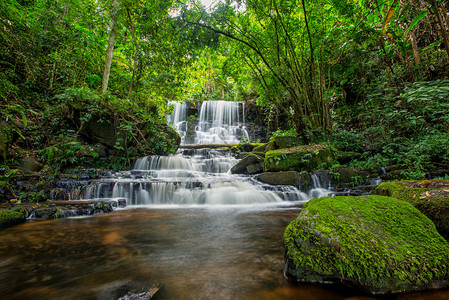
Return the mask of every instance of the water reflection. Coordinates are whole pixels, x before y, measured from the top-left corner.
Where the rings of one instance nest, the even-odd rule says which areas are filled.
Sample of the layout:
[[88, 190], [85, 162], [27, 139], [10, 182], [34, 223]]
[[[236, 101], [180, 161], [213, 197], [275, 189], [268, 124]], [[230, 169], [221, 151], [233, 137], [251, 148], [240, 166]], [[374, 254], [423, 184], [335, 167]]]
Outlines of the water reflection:
[[[303, 285], [296, 285], [284, 279], [282, 273], [283, 264], [282, 233], [289, 221], [295, 218], [300, 209], [291, 207], [263, 209], [239, 208], [209, 208], [150, 209], [142, 208], [118, 211], [108, 215], [85, 218], [32, 222], [1, 231], [0, 260], [0, 288], [2, 299], [96, 299], [113, 286], [130, 281], [160, 282], [165, 284], [168, 299], [373, 299], [352, 294], [348, 292]], [[449, 291], [438, 291], [433, 293], [419, 293], [397, 296], [396, 299], [448, 299]]]

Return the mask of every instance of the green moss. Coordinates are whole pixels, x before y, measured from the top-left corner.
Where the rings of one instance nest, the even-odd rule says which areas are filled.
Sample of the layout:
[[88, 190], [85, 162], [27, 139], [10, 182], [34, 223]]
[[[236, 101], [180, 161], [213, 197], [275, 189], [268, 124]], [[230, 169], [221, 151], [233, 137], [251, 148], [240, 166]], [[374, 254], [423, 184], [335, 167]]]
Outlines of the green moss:
[[1, 210], [0, 213], [0, 228], [4, 228], [20, 223], [25, 222], [25, 216], [21, 213], [16, 211], [8, 210]]
[[267, 144], [263, 144], [261, 145], [256, 147], [251, 151], [254, 152], [260, 152], [264, 153], [268, 150], [266, 150], [267, 146]]
[[306, 146], [302, 146], [291, 148], [269, 151], [265, 153], [264, 170], [265, 172], [286, 171], [312, 171], [319, 168], [328, 168], [334, 161], [333, 155], [330, 147], [323, 145], [308, 145]]
[[279, 149], [295, 147], [296, 146], [301, 145], [303, 144], [303, 140], [300, 138], [293, 136], [281, 136], [273, 138], [273, 141]]
[[[374, 193], [380, 195], [389, 196], [406, 201], [410, 203], [419, 210], [431, 220], [433, 221], [438, 231], [447, 238], [449, 237], [449, 194], [445, 190], [445, 186], [440, 189], [429, 184], [428, 187], [421, 187], [420, 182], [412, 181], [399, 181], [397, 182], [383, 182], [375, 188]], [[426, 181], [421, 182], [426, 184]]]
[[380, 293], [399, 292], [411, 290], [427, 289], [431, 286], [447, 286], [449, 275], [449, 244], [438, 234], [432, 222], [409, 203], [389, 197], [379, 196], [366, 196], [362, 197], [327, 197], [311, 200], [304, 207], [299, 217], [289, 224], [284, 235], [284, 242], [289, 274], [303, 281], [339, 281], [360, 287], [370, 292]]
[[405, 184], [409, 181], [403, 181], [402, 183], [398, 182], [383, 182], [375, 188], [374, 193], [378, 195], [389, 196], [406, 201], [412, 204], [416, 198], [427, 190], [426, 188], [416, 187], [407, 187]]

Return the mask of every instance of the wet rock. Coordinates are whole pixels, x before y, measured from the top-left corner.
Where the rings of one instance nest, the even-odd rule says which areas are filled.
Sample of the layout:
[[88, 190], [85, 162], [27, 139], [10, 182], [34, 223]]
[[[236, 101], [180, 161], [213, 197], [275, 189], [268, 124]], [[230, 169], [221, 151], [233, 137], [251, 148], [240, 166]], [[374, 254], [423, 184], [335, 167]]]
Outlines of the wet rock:
[[407, 181], [383, 182], [374, 189], [374, 194], [392, 197], [406, 201], [410, 203], [431, 220], [432, 220], [438, 230], [445, 238], [449, 239], [449, 180], [426, 180], [422, 181]]
[[353, 188], [360, 185], [369, 183], [370, 179], [377, 177], [377, 174], [373, 174], [367, 171], [356, 168], [335, 168], [330, 173], [331, 183], [334, 188], [338, 191], [344, 190], [349, 188]]
[[391, 197], [377, 196], [344, 197], [340, 196], [314, 199], [306, 203], [298, 217], [287, 226], [284, 235], [285, 259], [285, 274], [289, 277], [303, 282], [326, 283], [336, 283], [358, 288], [371, 293], [395, 293], [449, 287], [449, 255], [448, 257], [449, 245], [436, 230], [432, 222], [409, 203]]
[[261, 162], [256, 164], [252, 164], [246, 167], [246, 169], [248, 174], [254, 174], [261, 173], [263, 170], [263, 163], [261, 160]]
[[98, 293], [97, 299], [102, 300], [109, 300], [113, 299], [120, 300], [136, 300], [159, 299], [166, 299], [165, 288], [164, 284], [158, 283], [148, 284], [143, 282], [121, 281], [117, 281], [105, 285]]
[[288, 171], [284, 172], [269, 172], [263, 173], [257, 176], [257, 179], [265, 183], [271, 184], [274, 185], [291, 185], [297, 187], [298, 185], [299, 177], [298, 172], [292, 171]]
[[34, 157], [24, 157], [26, 158], [22, 158], [19, 162], [20, 166], [20, 169], [24, 171], [26, 173], [30, 173], [39, 172], [43, 167], [41, 163]]
[[95, 157], [107, 157], [107, 150], [105, 146], [101, 144], [98, 144], [94, 145], [83, 145], [80, 150], [80, 155], [84, 156]]
[[335, 161], [331, 150], [329, 146], [316, 144], [318, 145], [308, 145], [291, 148], [268, 151], [265, 156], [264, 165], [264, 172], [287, 171], [311, 171], [318, 168], [326, 168], [331, 166], [334, 161]]
[[15, 211], [6, 209], [4, 210], [0, 210], [0, 228], [4, 228], [12, 226], [21, 223], [25, 222], [25, 217], [22, 213]]
[[306, 192], [309, 190], [312, 183], [311, 177], [308, 171], [303, 171], [299, 173], [299, 189], [304, 192]]
[[247, 167], [251, 165], [258, 164], [264, 161], [263, 160], [263, 159], [258, 156], [254, 154], [249, 154], [235, 165], [230, 170], [232, 174], [248, 174], [248, 172]]

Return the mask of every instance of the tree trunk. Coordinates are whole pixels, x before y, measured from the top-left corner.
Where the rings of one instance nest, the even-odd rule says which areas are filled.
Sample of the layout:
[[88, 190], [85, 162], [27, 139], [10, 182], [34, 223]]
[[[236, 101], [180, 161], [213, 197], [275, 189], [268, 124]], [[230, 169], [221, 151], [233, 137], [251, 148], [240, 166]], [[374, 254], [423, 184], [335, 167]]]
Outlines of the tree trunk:
[[445, 47], [446, 53], [447, 51], [448, 58], [449, 60], [449, 41], [446, 28], [445, 23], [441, 14], [440, 15], [440, 10], [438, 5], [435, 0], [432, 0], [432, 4], [435, 8], [435, 12], [440, 28], [441, 36], [443, 40]]
[[416, 39], [416, 37], [413, 31], [410, 31], [409, 34], [413, 51], [414, 61], [415, 59], [415, 64], [417, 65], [421, 64], [421, 59], [419, 51], [419, 48]]
[[111, 16], [111, 28], [108, 43], [108, 47], [107, 49], [105, 65], [103, 74], [102, 83], [102, 93], [106, 92], [108, 85], [111, 67], [114, 47], [116, 35], [117, 23], [118, 16], [119, 4], [117, 0], [113, 1], [113, 6]]

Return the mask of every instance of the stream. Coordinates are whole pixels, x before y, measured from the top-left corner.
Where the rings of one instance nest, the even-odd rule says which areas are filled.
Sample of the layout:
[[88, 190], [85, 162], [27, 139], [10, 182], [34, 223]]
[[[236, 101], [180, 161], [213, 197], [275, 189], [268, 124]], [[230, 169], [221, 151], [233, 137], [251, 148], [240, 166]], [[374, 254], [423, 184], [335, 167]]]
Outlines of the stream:
[[[372, 296], [335, 286], [318, 286], [294, 283], [283, 276], [284, 261], [282, 239], [285, 228], [299, 213], [303, 204], [312, 198], [331, 195], [332, 191], [319, 177], [312, 174], [313, 183], [308, 191], [301, 191], [295, 186], [274, 186], [261, 183], [251, 175], [232, 175], [227, 171], [239, 160], [228, 150], [205, 150], [181, 149], [177, 154], [169, 157], [150, 156], [139, 159], [132, 170], [121, 171], [104, 178], [81, 185], [69, 185], [75, 189], [65, 191], [71, 195], [78, 195], [79, 199], [125, 198], [128, 206], [106, 215], [66, 218], [54, 220], [30, 220], [26, 223], [0, 231], [0, 294], [2, 299], [108, 299], [109, 293], [131, 282], [160, 283], [164, 285], [166, 299], [377, 299]], [[185, 136], [185, 114], [180, 113], [181, 106], [170, 116], [183, 137], [183, 142], [230, 144], [248, 136], [244, 123], [242, 103], [207, 102], [201, 109], [196, 138]], [[387, 299], [449, 299], [448, 289], [422, 293], [416, 293], [392, 296]]]

